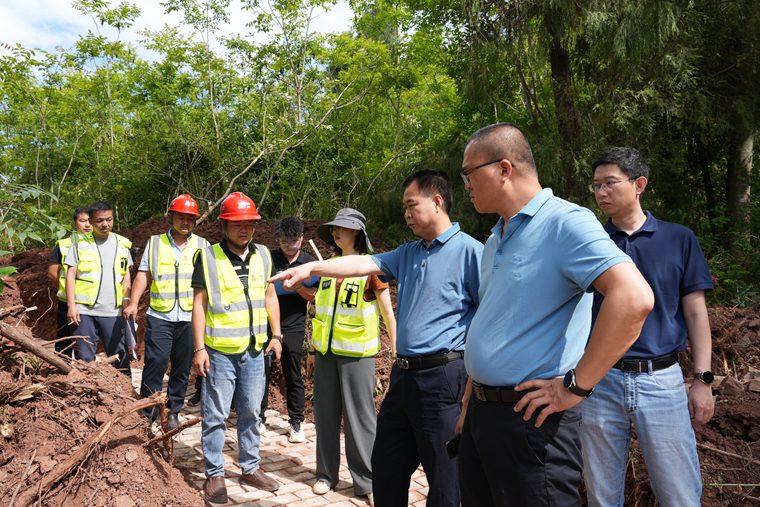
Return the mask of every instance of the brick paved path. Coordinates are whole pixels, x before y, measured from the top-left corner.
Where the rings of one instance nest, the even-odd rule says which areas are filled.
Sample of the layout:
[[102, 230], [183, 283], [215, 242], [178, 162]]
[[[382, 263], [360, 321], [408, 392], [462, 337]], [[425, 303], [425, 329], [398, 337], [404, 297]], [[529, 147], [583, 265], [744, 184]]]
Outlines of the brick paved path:
[[[252, 507], [272, 507], [277, 506], [298, 507], [330, 505], [344, 507], [367, 506], [366, 497], [355, 497], [350, 475], [345, 463], [343, 444], [341, 448], [342, 460], [339, 475], [340, 481], [335, 490], [321, 496], [313, 494], [311, 489], [316, 479], [316, 440], [314, 424], [305, 422], [303, 426], [307, 439], [305, 443], [293, 444], [288, 442], [289, 427], [287, 417], [273, 410], [266, 412], [267, 427], [262, 436], [260, 453], [262, 469], [282, 484], [276, 493], [265, 492], [253, 487], [240, 484], [238, 480], [241, 471], [236, 462], [237, 445], [234, 415], [228, 422], [225, 450], [227, 488], [229, 499], [228, 505], [242, 505]], [[204, 479], [201, 440], [201, 426], [198, 424], [183, 431], [174, 441], [175, 465], [191, 484], [201, 490]], [[409, 506], [424, 507], [428, 489], [424, 472], [419, 468], [413, 476], [409, 496]], [[199, 406], [191, 407], [186, 404], [180, 416], [180, 423], [191, 417], [200, 416]], [[138, 391], [142, 371], [133, 368], [133, 383]], [[188, 390], [188, 397], [194, 392], [191, 385]]]

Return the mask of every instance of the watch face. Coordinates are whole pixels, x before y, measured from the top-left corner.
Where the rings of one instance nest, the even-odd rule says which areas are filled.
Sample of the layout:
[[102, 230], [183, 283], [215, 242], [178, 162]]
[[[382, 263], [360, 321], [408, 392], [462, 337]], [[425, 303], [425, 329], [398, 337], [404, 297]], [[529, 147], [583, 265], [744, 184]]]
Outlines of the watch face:
[[564, 377], [563, 382], [564, 387], [569, 389], [572, 386], [574, 386], [575, 380], [574, 376], [574, 372], [573, 368], [566, 373]]
[[710, 371], [706, 371], [704, 372], [703, 372], [698, 375], [701, 381], [702, 381], [707, 384], [711, 384], [714, 380], [714, 376], [712, 372]]

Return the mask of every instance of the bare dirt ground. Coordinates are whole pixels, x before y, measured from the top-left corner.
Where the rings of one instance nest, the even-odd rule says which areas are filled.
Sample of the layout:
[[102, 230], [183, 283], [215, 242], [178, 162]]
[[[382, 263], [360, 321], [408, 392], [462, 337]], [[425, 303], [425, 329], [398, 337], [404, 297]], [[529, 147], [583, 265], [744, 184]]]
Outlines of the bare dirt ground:
[[[113, 426], [99, 446], [48, 491], [33, 491], [107, 421], [126, 409], [135, 397], [128, 380], [107, 364], [78, 368], [64, 376], [34, 356], [19, 350], [7, 339], [0, 340], [0, 505], [25, 505], [20, 501], [42, 495], [41, 505], [116, 505], [122, 507], [137, 505], [202, 505], [201, 496], [165, 458], [167, 451], [161, 446], [146, 447], [145, 422], [137, 412], [129, 415]], [[703, 506], [745, 505], [760, 502], [760, 305], [748, 309], [710, 308], [714, 346], [712, 369], [717, 376], [715, 417], [705, 426], [696, 430], [704, 485]], [[0, 297], [0, 310], [18, 305], [39, 307], [34, 312], [4, 316], [1, 320], [23, 333], [45, 340], [55, 337], [55, 290], [45, 277], [49, 249], [36, 249], [0, 259], [0, 265], [15, 265], [20, 272], [6, 279], [6, 290]], [[629, 461], [626, 505], [656, 505], [635, 439]], [[133, 258], [138, 262], [149, 236], [166, 231], [166, 222], [156, 218], [123, 233], [133, 241]], [[378, 387], [376, 401], [378, 406], [389, 381], [390, 365], [387, 336], [383, 333], [383, 350], [377, 357]], [[254, 240], [276, 249], [271, 223], [262, 222], [257, 228]], [[282, 389], [270, 389], [269, 408], [286, 412]], [[213, 242], [220, 239], [217, 223], [202, 224], [196, 232]], [[315, 229], [322, 222], [308, 221], [304, 237], [314, 239], [324, 256], [328, 247], [317, 239]], [[281, 373], [275, 367], [272, 384], [284, 387]], [[692, 371], [688, 354], [683, 354], [682, 363], [686, 372]], [[140, 302], [140, 319], [144, 319], [147, 295]], [[307, 398], [313, 393], [312, 381], [306, 380]], [[138, 353], [141, 358], [143, 335], [138, 336]], [[311, 403], [307, 401], [307, 419], [312, 420]], [[395, 286], [391, 292], [395, 304]], [[375, 245], [381, 252], [385, 245]]]

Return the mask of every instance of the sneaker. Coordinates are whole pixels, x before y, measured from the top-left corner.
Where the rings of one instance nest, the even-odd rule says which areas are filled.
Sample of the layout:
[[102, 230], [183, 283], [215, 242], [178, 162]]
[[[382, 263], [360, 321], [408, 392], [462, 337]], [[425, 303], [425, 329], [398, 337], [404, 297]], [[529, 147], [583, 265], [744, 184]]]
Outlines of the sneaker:
[[290, 425], [290, 429], [288, 441], [291, 443], [302, 443], [306, 441], [306, 437], [300, 421], [293, 421]]
[[322, 480], [317, 480], [312, 489], [312, 492], [316, 495], [324, 495], [330, 491], [331, 489], [330, 485], [326, 481]]

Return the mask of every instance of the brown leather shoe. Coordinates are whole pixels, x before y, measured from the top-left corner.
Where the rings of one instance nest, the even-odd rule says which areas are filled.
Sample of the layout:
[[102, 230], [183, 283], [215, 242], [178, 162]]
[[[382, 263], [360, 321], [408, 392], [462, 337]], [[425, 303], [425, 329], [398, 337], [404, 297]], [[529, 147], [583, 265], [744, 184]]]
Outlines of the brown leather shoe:
[[228, 499], [224, 476], [217, 476], [205, 479], [203, 490], [204, 492], [204, 497], [207, 502], [216, 503], [226, 503]]
[[256, 469], [253, 473], [243, 473], [240, 478], [241, 482], [254, 486], [259, 489], [266, 491], [273, 492], [279, 489], [280, 485], [277, 481], [268, 476], [260, 469]]

